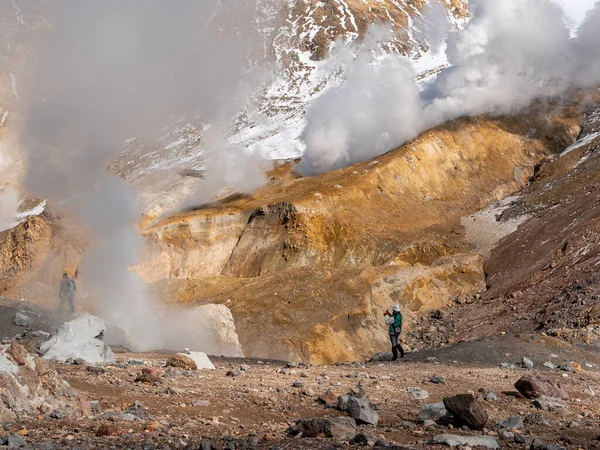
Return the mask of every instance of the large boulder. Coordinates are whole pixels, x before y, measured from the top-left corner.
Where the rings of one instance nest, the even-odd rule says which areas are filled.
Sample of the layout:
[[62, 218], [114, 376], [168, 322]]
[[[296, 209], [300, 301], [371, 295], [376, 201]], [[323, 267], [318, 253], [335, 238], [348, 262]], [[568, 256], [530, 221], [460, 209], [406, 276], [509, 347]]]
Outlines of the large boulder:
[[531, 375], [526, 375], [519, 379], [514, 386], [521, 394], [528, 398], [549, 397], [558, 398], [568, 400], [569, 398], [569, 394], [563, 384], [558, 380], [553, 379], [541, 376]]
[[461, 394], [451, 397], [447, 397], [443, 399], [444, 406], [456, 419], [470, 428], [476, 430], [480, 430], [484, 428], [488, 420], [488, 416], [486, 411], [482, 404], [478, 402], [474, 396], [470, 394]]
[[105, 324], [100, 318], [87, 314], [83, 314], [71, 321], [65, 323], [53, 334], [49, 340], [41, 344], [40, 351], [44, 358], [60, 361], [65, 361], [68, 359], [82, 359], [89, 363], [108, 363], [114, 361], [114, 355], [112, 351], [103, 341], [104, 334], [106, 330]]
[[195, 363], [198, 370], [206, 369], [214, 371], [215, 367], [206, 354], [201, 352], [197, 352], [187, 351], [184, 355], [193, 360]]
[[378, 414], [370, 400], [366, 397], [360, 397], [350, 396], [347, 405], [347, 412], [357, 423], [368, 424], [376, 426], [378, 422]]
[[192, 371], [197, 369], [196, 362], [192, 358], [185, 354], [181, 353], [177, 353], [169, 358], [166, 363], [167, 366], [179, 368]]
[[11, 422], [17, 419], [28, 417], [37, 417], [40, 413], [49, 414], [56, 410], [66, 409], [75, 414], [86, 415], [90, 413], [88, 403], [84, 397], [80, 395], [53, 370], [49, 367], [45, 361], [35, 354], [28, 352], [26, 348], [13, 342], [7, 345], [0, 345], [0, 422]]
[[302, 433], [302, 437], [315, 437], [322, 436], [331, 438], [337, 441], [347, 441], [355, 437], [356, 433], [356, 423], [354, 419], [347, 417], [326, 417], [324, 418], [318, 418], [301, 420], [297, 423], [298, 431]]

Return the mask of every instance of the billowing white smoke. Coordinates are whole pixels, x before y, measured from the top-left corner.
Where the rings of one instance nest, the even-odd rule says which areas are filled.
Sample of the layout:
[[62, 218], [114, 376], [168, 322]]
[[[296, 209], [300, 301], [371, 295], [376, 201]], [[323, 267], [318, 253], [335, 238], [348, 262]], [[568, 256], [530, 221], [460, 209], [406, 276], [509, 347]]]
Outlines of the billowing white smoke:
[[[329, 171], [380, 155], [417, 136], [425, 130], [444, 121], [467, 115], [511, 113], [527, 105], [536, 97], [561, 93], [570, 86], [595, 84], [600, 80], [600, 51], [597, 43], [600, 36], [600, 2], [590, 13], [578, 32], [576, 39], [572, 40], [561, 7], [547, 0], [474, 0], [470, 2], [473, 18], [463, 31], [450, 33], [446, 39], [446, 54], [451, 67], [440, 74], [435, 81], [424, 87], [418, 86], [402, 57], [388, 56], [383, 63], [376, 62], [374, 39], [367, 39], [348, 68], [344, 85], [329, 90], [313, 103], [306, 114], [307, 123], [301, 137], [307, 149], [297, 170], [306, 176]], [[438, 44], [439, 36], [434, 36], [434, 43]]]
[[4, 189], [0, 189], [0, 232], [4, 231], [11, 228], [15, 225], [19, 201], [18, 194], [16, 190], [11, 187], [5, 187]]
[[[138, 236], [136, 230], [140, 215], [133, 192], [117, 177], [107, 174], [107, 163], [120, 153], [126, 138], [145, 134], [168, 125], [183, 115], [213, 123], [207, 165], [213, 169], [207, 175], [207, 198], [227, 184], [252, 187], [256, 182], [240, 176], [245, 159], [232, 157], [225, 139], [237, 101], [245, 101], [260, 79], [258, 70], [249, 74], [248, 61], [262, 44], [253, 21], [257, 0], [231, 3], [218, 0], [190, 0], [141, 2], [126, 0], [106, 0], [100, 1], [62, 0], [53, 4], [53, 27], [39, 42], [36, 72], [25, 106], [26, 118], [22, 127], [21, 144], [28, 154], [25, 186], [28, 191], [48, 200], [51, 206], [76, 215], [89, 232], [90, 245], [81, 268], [82, 282], [96, 300], [96, 312], [110, 324], [124, 330], [130, 343], [138, 349], [147, 349], [174, 345], [171, 336], [185, 336], [186, 329], [169, 330], [172, 321], [167, 317], [160, 320], [143, 282], [128, 269], [138, 262]], [[253, 84], [245, 83], [246, 78], [254, 80]]]

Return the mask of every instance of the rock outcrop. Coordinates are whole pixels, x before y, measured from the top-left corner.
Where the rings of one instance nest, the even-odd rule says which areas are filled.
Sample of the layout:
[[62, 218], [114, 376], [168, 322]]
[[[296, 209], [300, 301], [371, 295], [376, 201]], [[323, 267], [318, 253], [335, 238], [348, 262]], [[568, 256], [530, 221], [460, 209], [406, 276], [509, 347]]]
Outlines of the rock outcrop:
[[67, 408], [73, 414], [87, 415], [90, 413], [87, 401], [66, 383], [45, 361], [34, 354], [30, 353], [22, 346], [14, 342], [0, 344], [0, 422], [10, 422], [18, 418], [35, 417], [39, 415], [49, 415], [55, 410]]
[[80, 358], [89, 363], [106, 363], [114, 361], [114, 356], [112, 350], [103, 341], [103, 337], [106, 330], [104, 323], [100, 318], [87, 314], [83, 314], [75, 319], [65, 323], [55, 332], [49, 340], [41, 344], [40, 351], [43, 355], [45, 359], [51, 359], [61, 361], [65, 361], [70, 358], [74, 360]]

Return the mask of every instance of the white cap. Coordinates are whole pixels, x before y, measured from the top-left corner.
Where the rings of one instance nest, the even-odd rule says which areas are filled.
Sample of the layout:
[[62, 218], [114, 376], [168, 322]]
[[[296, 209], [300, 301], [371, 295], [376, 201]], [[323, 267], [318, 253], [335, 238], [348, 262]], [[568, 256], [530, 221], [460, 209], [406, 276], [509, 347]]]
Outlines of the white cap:
[[399, 304], [395, 304], [393, 307], [393, 311], [398, 312], [400, 311], [400, 307]]

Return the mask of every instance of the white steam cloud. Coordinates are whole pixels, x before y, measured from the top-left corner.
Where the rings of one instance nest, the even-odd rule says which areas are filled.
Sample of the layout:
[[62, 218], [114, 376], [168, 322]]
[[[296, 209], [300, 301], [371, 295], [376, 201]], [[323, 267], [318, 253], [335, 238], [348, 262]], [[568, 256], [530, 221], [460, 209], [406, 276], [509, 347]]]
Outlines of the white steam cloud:
[[[443, 72], [429, 85], [422, 87], [415, 82], [408, 64], [402, 57], [389, 55], [383, 58], [378, 53], [381, 30], [366, 40], [347, 69], [345, 83], [326, 92], [311, 105], [306, 116], [307, 123], [301, 137], [307, 149], [297, 170], [304, 175], [312, 175], [347, 166], [382, 154], [416, 137], [425, 130], [444, 121], [467, 115], [512, 113], [524, 107], [537, 97], [560, 94], [571, 86], [590, 86], [600, 81], [600, 26], [600, 3], [596, 4], [579, 29], [576, 38], [572, 39], [561, 6], [546, 0], [472, 0], [472, 19], [463, 31], [450, 33], [445, 40], [447, 57], [451, 67]], [[439, 47], [439, 35], [433, 34], [433, 47]]]
[[245, 158], [234, 159], [224, 139], [232, 123], [233, 113], [259, 83], [261, 74], [256, 66], [251, 70], [249, 62], [262, 44], [253, 24], [256, 1], [226, 2], [219, 0], [180, 0], [176, 2], [116, 0], [91, 1], [63, 0], [53, 4], [53, 28], [39, 41], [37, 66], [25, 106], [26, 118], [22, 127], [21, 144], [29, 155], [24, 183], [27, 190], [74, 214], [89, 231], [90, 245], [81, 268], [82, 282], [96, 300], [96, 312], [109, 324], [122, 329], [133, 346], [140, 350], [198, 344], [186, 342], [186, 330], [174, 328], [176, 319], [159, 318], [145, 285], [129, 268], [138, 262], [138, 236], [136, 229], [140, 214], [134, 194], [119, 178], [108, 173], [107, 163], [120, 153], [126, 138], [145, 134], [170, 124], [174, 117], [190, 116], [211, 124], [207, 170], [204, 196], [208, 197], [227, 184], [243, 188], [255, 185], [241, 169]]

